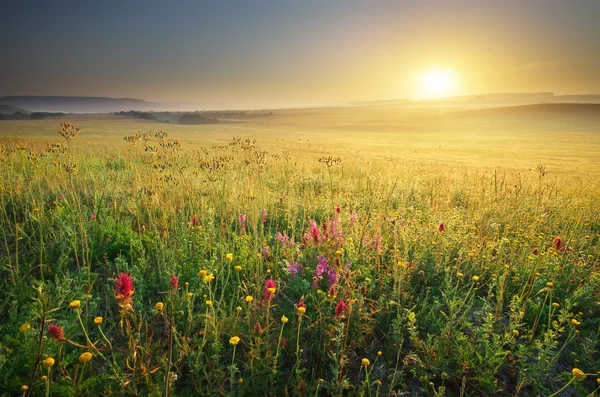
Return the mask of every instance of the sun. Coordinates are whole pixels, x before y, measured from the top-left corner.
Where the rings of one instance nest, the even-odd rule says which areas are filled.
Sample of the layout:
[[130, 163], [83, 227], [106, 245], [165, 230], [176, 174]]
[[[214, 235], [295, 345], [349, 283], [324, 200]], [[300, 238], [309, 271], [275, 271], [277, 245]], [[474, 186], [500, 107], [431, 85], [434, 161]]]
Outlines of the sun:
[[452, 72], [435, 69], [421, 75], [419, 81], [419, 94], [424, 99], [431, 99], [442, 98], [450, 96], [454, 93], [455, 83], [455, 78]]

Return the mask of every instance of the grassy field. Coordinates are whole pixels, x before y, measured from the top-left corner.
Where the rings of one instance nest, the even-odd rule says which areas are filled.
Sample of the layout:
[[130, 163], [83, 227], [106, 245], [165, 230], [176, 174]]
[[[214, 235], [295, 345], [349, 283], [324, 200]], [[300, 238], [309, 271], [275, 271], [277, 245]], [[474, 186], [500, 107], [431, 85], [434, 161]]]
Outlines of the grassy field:
[[0, 302], [0, 392], [4, 395], [118, 395], [483, 396], [592, 395], [600, 386], [600, 162], [600, 126], [596, 113], [544, 108], [476, 110], [446, 107], [373, 106], [329, 109], [278, 110], [271, 116], [204, 126], [159, 124], [107, 115], [74, 116], [61, 128], [61, 120], [0, 121], [0, 252], [2, 292]]

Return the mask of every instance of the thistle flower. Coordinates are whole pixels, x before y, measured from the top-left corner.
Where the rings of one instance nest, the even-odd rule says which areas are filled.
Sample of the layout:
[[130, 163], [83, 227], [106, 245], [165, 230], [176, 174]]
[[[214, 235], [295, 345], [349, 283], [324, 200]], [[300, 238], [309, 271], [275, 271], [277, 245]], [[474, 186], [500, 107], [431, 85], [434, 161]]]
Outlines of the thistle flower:
[[173, 275], [170, 281], [170, 285], [173, 289], [177, 289], [179, 284], [179, 283], [178, 279], [176, 275]]
[[87, 352], [83, 352], [78, 358], [79, 363], [81, 364], [85, 364], [91, 361], [92, 357], [93, 357], [91, 353]]
[[335, 310], [335, 316], [336, 318], [340, 316], [346, 309], [346, 306], [343, 300], [340, 300], [337, 304]]
[[47, 331], [48, 335], [52, 337], [54, 339], [60, 341], [64, 341], [65, 339], [63, 329], [58, 325], [54, 324], [50, 324], [48, 327]]
[[42, 361], [43, 366], [46, 368], [52, 367], [55, 363], [55, 359], [51, 357], [49, 357]]

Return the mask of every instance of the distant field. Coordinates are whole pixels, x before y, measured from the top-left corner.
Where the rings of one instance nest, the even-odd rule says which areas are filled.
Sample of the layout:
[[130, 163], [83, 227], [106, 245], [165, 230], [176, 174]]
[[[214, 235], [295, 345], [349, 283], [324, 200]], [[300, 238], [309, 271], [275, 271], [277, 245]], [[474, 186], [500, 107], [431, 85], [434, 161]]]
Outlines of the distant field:
[[[208, 146], [229, 141], [233, 136], [252, 137], [269, 148], [319, 154], [335, 152], [345, 156], [364, 155], [405, 161], [449, 163], [481, 167], [503, 168], [526, 171], [543, 163], [553, 175], [600, 175], [600, 105], [557, 104], [487, 109], [467, 110], [450, 106], [424, 109], [398, 106], [360, 107], [284, 110], [275, 111], [273, 116], [243, 120], [223, 120], [217, 125], [187, 125], [163, 124], [108, 115], [73, 115], [68, 119], [82, 128], [81, 138], [76, 144], [95, 147], [105, 147], [112, 144], [125, 145], [123, 137], [139, 130], [166, 130], [170, 139], [178, 139], [190, 146]], [[41, 138], [41, 142], [56, 140], [56, 132], [61, 119], [48, 119], [40, 121], [0, 121], [0, 139], [14, 139]]]

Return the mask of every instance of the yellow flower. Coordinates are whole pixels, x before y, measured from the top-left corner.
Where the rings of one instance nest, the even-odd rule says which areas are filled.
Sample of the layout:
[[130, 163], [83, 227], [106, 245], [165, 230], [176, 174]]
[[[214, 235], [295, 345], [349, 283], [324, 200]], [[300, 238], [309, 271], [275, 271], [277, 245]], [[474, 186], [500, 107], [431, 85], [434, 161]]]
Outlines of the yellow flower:
[[227, 260], [225, 261], [230, 261], [230, 263], [233, 259], [233, 254], [231, 253], [227, 253], [225, 259]]
[[305, 313], [306, 309], [307, 308], [300, 306], [302, 307], [297, 307], [297, 313], [301, 315]]
[[51, 357], [49, 357], [42, 361], [44, 367], [47, 368], [52, 367], [55, 363], [55, 359]]
[[23, 333], [27, 332], [31, 327], [32, 326], [28, 323], [25, 323], [21, 325], [19, 329], [20, 332]]
[[69, 307], [70, 305], [70, 308], [76, 309], [80, 307], [81, 303], [80, 300], [75, 300], [71, 302], [70, 301]]
[[243, 383], [243, 378], [239, 378], [238, 382], [241, 384]]
[[236, 310], [238, 313], [242, 311], [242, 307], [241, 306], [237, 306], [236, 309]]
[[515, 328], [512, 332], [512, 334], [516, 337], [520, 336], [519, 335], [519, 331], [516, 329]]
[[206, 300], [205, 304], [206, 304], [207, 307], [211, 307], [212, 305], [212, 301], [210, 300]]
[[94, 323], [97, 325], [101, 325], [103, 321], [103, 318], [99, 316], [94, 318]]
[[203, 279], [205, 283], [209, 283], [214, 279], [214, 275], [211, 273], [207, 275], [203, 277]]
[[234, 336], [230, 338], [229, 341], [230, 344], [235, 346], [236, 345], [240, 342], [240, 338], [238, 336]]
[[284, 324], [285, 324], [289, 321], [287, 317], [283, 315], [281, 318], [281, 322]]
[[248, 303], [251, 303], [253, 301], [253, 297], [248, 295], [248, 296], [245, 297], [245, 301]]
[[465, 277], [464, 276], [464, 274], [460, 272], [457, 272], [456, 276], [459, 278]]
[[549, 288], [552, 288], [554, 285], [554, 283], [552, 282], [547, 282], [546, 286]]
[[382, 354], [382, 351], [378, 351], [377, 354], [379, 356], [383, 355]]
[[317, 293], [318, 295], [322, 294], [323, 291], [319, 289], [318, 288]]
[[372, 282], [371, 281], [371, 279], [367, 277], [366, 279], [365, 277], [365, 282], [368, 283]]
[[26, 391], [30, 388], [26, 385], [22, 385], [21, 388], [22, 391]]
[[340, 250], [338, 250], [334, 253], [339, 256], [342, 255], [342, 251]]
[[363, 358], [361, 362], [362, 366], [365, 366], [366, 367], [370, 365], [370, 363], [369, 359], [365, 358]]
[[81, 354], [78, 359], [79, 363], [84, 364], [88, 363], [92, 358], [93, 357], [91, 353], [87, 352], [85, 352]]
[[274, 293], [275, 295], [276, 289], [275, 287], [270, 287], [272, 288], [267, 288], [267, 291], [271, 294], [273, 295]]
[[193, 295], [193, 293], [191, 292], [187, 292], [186, 295], [186, 297], [191, 298]]
[[204, 277], [206, 274], [207, 273], [206, 270], [202, 269], [204, 270], [200, 270], [199, 272], [199, 276], [201, 277]]
[[242, 268], [240, 265], [236, 265], [234, 268], [235, 270], [239, 272], [240, 270], [241, 272]]
[[572, 319], [571, 322], [574, 326], [577, 326], [581, 324], [582, 323], [576, 320], [577, 319]]
[[44, 382], [48, 380], [46, 379], [48, 379], [46, 375], [43, 375], [41, 378], [41, 380]]
[[560, 306], [560, 304], [556, 302], [552, 303], [552, 306], [555, 308], [559, 308]]
[[164, 303], [162, 302], [157, 302], [155, 305], [155, 309], [161, 313], [164, 308]]
[[577, 368], [573, 368], [572, 371], [572, 375], [579, 380], [583, 380], [586, 376], [584, 372]]
[[473, 275], [472, 280], [475, 282], [479, 281], [479, 276], [474, 276]]

